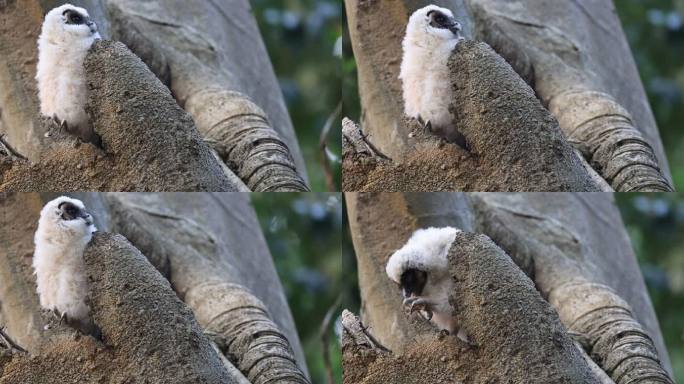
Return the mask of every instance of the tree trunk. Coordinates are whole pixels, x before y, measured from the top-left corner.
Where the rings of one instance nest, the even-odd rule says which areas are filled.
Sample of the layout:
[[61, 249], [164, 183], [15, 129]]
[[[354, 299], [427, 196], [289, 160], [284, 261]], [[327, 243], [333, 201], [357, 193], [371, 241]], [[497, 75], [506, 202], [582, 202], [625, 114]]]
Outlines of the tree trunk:
[[[534, 282], [540, 294], [558, 313], [561, 321], [601, 369], [617, 383], [642, 380], [646, 377], [668, 383], [667, 373], [671, 371], [669, 360], [654, 312], [618, 211], [609, 194], [568, 194], [549, 193], [505, 194], [487, 193], [477, 194], [417, 193], [395, 194], [347, 194], [346, 198], [351, 232], [358, 263], [358, 272], [362, 303], [361, 318], [380, 342], [398, 355], [415, 353], [415, 340], [430, 340], [434, 331], [426, 323], [415, 318], [408, 319], [402, 309], [401, 294], [385, 273], [384, 266], [391, 253], [403, 245], [413, 231], [419, 228], [448, 225], [489, 236]], [[482, 311], [490, 308], [485, 305], [461, 307], [460, 312]], [[634, 336], [625, 340], [614, 335], [626, 333]], [[498, 284], [497, 278], [491, 277], [491, 284]]]
[[[579, 155], [575, 161], [584, 161], [591, 169], [575, 171], [584, 177], [595, 170], [616, 191], [672, 191], [669, 169], [655, 122], [628, 46], [611, 2], [607, 0], [550, 2], [539, 0], [443, 0], [435, 3], [450, 8], [464, 25], [465, 35], [486, 42], [508, 61], [517, 72], [534, 90], [542, 103], [558, 121], [565, 136]], [[455, 190], [554, 190], [535, 179], [529, 179], [527, 188], [522, 189], [512, 180], [505, 189], [497, 185], [495, 175], [490, 176], [490, 188], [473, 188], [480, 173], [467, 174], [467, 170], [477, 166], [482, 159], [498, 155], [501, 149], [495, 145], [468, 153], [457, 150], [439, 150], [439, 156], [430, 157], [421, 152], [427, 141], [415, 133], [415, 123], [404, 118], [399, 69], [401, 61], [401, 43], [408, 18], [413, 11], [431, 2], [417, 0], [371, 1], [345, 0], [351, 39], [358, 68], [359, 89], [362, 105], [362, 129], [382, 152], [404, 167], [409, 168], [427, 157], [423, 178], [439, 179], [451, 177], [444, 167], [434, 167], [435, 159], [463, 165], [458, 175], [464, 182], [452, 184]], [[472, 103], [478, 108], [465, 108], [457, 102], [452, 104], [455, 121], [466, 128], [490, 119], [488, 103], [474, 99]], [[531, 167], [538, 163], [535, 154], [522, 142], [515, 145], [522, 163]], [[531, 114], [528, 104], [506, 98], [523, 115]], [[476, 142], [487, 129], [472, 133], [463, 132], [468, 142]], [[516, 136], [532, 136], [533, 130], [523, 127], [515, 132]], [[436, 190], [428, 183], [425, 191]], [[461, 68], [451, 67], [452, 75]]]
[[[408, 142], [416, 148], [405, 160], [386, 165], [384, 161], [370, 172], [363, 168], [359, 173], [356, 156], [345, 157], [345, 191], [440, 191], [444, 190], [475, 191], [600, 191], [599, 184], [586, 169], [573, 149], [564, 137], [556, 120], [541, 104], [530, 87], [517, 75], [509, 65], [486, 44], [468, 41], [458, 44], [447, 65], [451, 70], [451, 84], [453, 91], [452, 114], [468, 144], [468, 152], [424, 134], [422, 127], [410, 134], [419, 143]], [[349, 183], [358, 173], [362, 183]]]
[[[44, 382], [26, 375], [25, 369], [33, 369], [55, 378], [78, 374], [86, 382], [95, 382], [97, 377], [144, 377], [165, 382], [169, 374], [182, 381], [196, 369], [202, 372], [198, 382], [264, 383], [271, 379], [286, 383], [308, 383], [306, 366], [293, 321], [256, 217], [245, 194], [113, 194], [79, 193], [74, 196], [83, 200], [95, 218], [96, 226], [103, 233], [87, 248], [86, 259], [95, 282], [91, 291], [92, 310], [96, 322], [103, 330], [104, 342], [85, 336], [74, 339], [74, 330], [62, 325], [39, 307], [31, 267], [33, 236], [42, 204], [55, 195], [19, 194], [0, 194], [3, 208], [0, 257], [0, 316], [13, 340], [28, 350], [28, 354], [15, 353], [7, 366], [13, 376], [2, 377], [9, 382], [20, 376], [26, 382]], [[157, 363], [176, 367], [175, 358], [187, 365], [182, 374], [173, 375], [173, 370], [151, 369]], [[136, 354], [156, 351], [160, 354], [144, 374], [145, 359]], [[74, 357], [57, 369], [53, 361], [60, 352]], [[113, 358], [124, 365], [92, 369]], [[114, 231], [122, 233], [127, 239], [106, 234]], [[145, 288], [130, 289], [145, 280]], [[183, 348], [184, 340], [191, 342], [193, 347]], [[163, 299], [178, 304], [159, 304]], [[200, 364], [211, 364], [212, 368], [202, 368]], [[140, 273], [148, 277], [138, 279]]]
[[[181, 160], [159, 156], [172, 149], [161, 142], [144, 142], [145, 146], [133, 160], [152, 158], [184, 177], [182, 190], [241, 191], [308, 191], [305, 168], [285, 105], [257, 27], [246, 0], [234, 2], [229, 6], [211, 1], [195, 2], [158, 3], [149, 1], [92, 0], [75, 3], [85, 6], [98, 23], [103, 37], [112, 37], [126, 43], [171, 90], [174, 98], [192, 117], [198, 125], [184, 123], [187, 138], [174, 143], [177, 147], [196, 148], [207, 159], [202, 159], [203, 167], [196, 167]], [[4, 72], [0, 72], [0, 106], [3, 134], [12, 148], [29, 159], [20, 164], [0, 184], [4, 190], [149, 190], [179, 190], [162, 184], [137, 185], [133, 188], [122, 182], [117, 183], [101, 175], [106, 168], [118, 179], [126, 180], [129, 173], [147, 175], [151, 180], [158, 175], [143, 163], [129, 164], [106, 146], [102, 153], [89, 144], [75, 149], [49, 133], [49, 125], [40, 119], [35, 81], [36, 43], [44, 13], [56, 5], [56, 1], [10, 0], [0, 4], [3, 34], [0, 43]], [[174, 107], [135, 100], [122, 100], [105, 93], [88, 102], [96, 132], [103, 136], [102, 127], [112, 125], [111, 116], [97, 106], [104, 106], [113, 111], [133, 114], [142, 110], [153, 116], [174, 115]], [[123, 147], [136, 147], [136, 139], [148, 133], [144, 125], [125, 120], [113, 122], [126, 133]], [[37, 172], [49, 168], [72, 169], [75, 173], [83, 178], [70, 183], [73, 188], [57, 188], [48, 177], [53, 171]], [[141, 86], [124, 71], [115, 71], [109, 75], [137, 89]], [[99, 73], [95, 67], [88, 74], [98, 74], [89, 79], [91, 92], [107, 85], [99, 80]], [[193, 174], [215, 179], [211, 186], [196, 185]], [[48, 150], [55, 145], [66, 148], [61, 156], [56, 156]], [[197, 130], [209, 145], [196, 142]], [[30, 180], [19, 184], [15, 178]], [[207, 165], [214, 169], [207, 174]]]

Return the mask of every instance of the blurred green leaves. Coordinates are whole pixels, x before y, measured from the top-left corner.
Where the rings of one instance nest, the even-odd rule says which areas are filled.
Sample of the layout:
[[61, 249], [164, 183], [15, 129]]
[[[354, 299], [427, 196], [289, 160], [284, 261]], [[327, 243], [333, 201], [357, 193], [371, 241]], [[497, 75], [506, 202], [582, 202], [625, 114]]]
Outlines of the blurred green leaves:
[[[326, 383], [325, 367], [322, 356], [322, 345], [319, 331], [326, 313], [331, 307], [342, 291], [342, 262], [341, 249], [342, 227], [342, 199], [340, 193], [252, 193], [252, 200], [274, 261], [277, 270], [285, 290], [307, 358], [307, 363], [314, 383]], [[341, 354], [338, 339], [330, 327], [328, 331], [333, 372], [341, 384]], [[339, 317], [340, 308], [334, 313], [334, 318]]]
[[[323, 154], [319, 144], [320, 135], [327, 119], [332, 115], [340, 101], [342, 91], [340, 66], [342, 21], [342, 2], [338, 0], [252, 0], [251, 3], [288, 107], [306, 163], [313, 191], [326, 191], [325, 173], [321, 162]], [[338, 115], [327, 139], [329, 153], [328, 158], [333, 164], [332, 172], [337, 190], [341, 188], [341, 165], [339, 161], [341, 146], [341, 118]]]

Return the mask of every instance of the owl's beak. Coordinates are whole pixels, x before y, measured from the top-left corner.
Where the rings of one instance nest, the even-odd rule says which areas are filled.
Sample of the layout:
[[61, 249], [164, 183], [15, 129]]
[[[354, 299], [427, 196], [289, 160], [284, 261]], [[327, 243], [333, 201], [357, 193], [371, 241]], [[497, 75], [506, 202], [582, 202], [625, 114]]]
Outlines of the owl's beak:
[[86, 22], [86, 24], [90, 29], [91, 34], [93, 34], [97, 32], [97, 24], [90, 20]]
[[93, 224], [93, 220], [91, 215], [86, 211], [84, 210], [80, 216], [82, 218], [83, 218], [87, 225], [89, 225], [89, 226]]
[[462, 29], [461, 24], [455, 20], [452, 19], [451, 23], [448, 25], [448, 29], [455, 35], [458, 37], [460, 37], [460, 33]]

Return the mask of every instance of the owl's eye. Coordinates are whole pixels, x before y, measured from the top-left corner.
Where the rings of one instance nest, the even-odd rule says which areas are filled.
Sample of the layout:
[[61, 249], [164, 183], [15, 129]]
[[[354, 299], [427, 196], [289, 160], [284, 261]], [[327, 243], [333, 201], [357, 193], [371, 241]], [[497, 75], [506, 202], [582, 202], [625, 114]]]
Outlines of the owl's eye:
[[67, 23], [72, 24], [83, 24], [84, 20], [83, 16], [76, 12], [71, 11], [67, 11]]
[[442, 14], [437, 14], [434, 19], [437, 23], [442, 24], [446, 22], [446, 17]]
[[64, 202], [60, 204], [58, 208], [62, 211], [61, 217], [65, 220], [72, 220], [78, 216], [79, 214], [79, 208], [72, 204], [68, 202]]

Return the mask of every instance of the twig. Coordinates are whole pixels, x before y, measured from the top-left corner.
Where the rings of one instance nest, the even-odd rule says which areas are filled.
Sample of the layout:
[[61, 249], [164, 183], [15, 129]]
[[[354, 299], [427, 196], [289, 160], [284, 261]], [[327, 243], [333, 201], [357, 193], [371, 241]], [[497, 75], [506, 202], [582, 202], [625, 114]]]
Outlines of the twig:
[[328, 332], [329, 326], [335, 312], [340, 305], [342, 301], [342, 293], [337, 298], [332, 306], [328, 310], [325, 315], [322, 323], [320, 329], [320, 334], [322, 346], [323, 354], [323, 358], [327, 374], [328, 384], [335, 384], [333, 372], [331, 359], [329, 351], [329, 341]]
[[357, 124], [350, 119], [345, 117], [342, 123], [342, 133], [345, 140], [352, 148], [354, 153], [364, 153], [373, 157], [379, 157], [383, 159], [391, 161], [392, 159], [380, 152], [378, 148], [373, 145]]
[[5, 333], [4, 328], [5, 327], [0, 327], [0, 341], [3, 341], [9, 348], [14, 349], [26, 353], [29, 352], [17, 344]]
[[328, 191], [334, 192], [336, 190], [334, 182], [334, 177], [331, 165], [326, 152], [327, 146], [327, 140], [334, 122], [341, 113], [342, 109], [342, 101], [340, 101], [334, 111], [330, 114], [325, 123], [319, 139], [319, 147], [321, 151], [321, 161], [325, 174]]
[[367, 135], [362, 132], [361, 131], [361, 136], [363, 140], [376, 154], [378, 156], [384, 159], [388, 160], [392, 160], [391, 158], [384, 154], [373, 144], [368, 140], [369, 135]]
[[14, 157], [19, 158], [25, 160], [29, 160], [24, 156], [22, 155], [12, 148], [10, 144], [4, 139], [4, 135], [0, 135], [0, 151], [5, 151], [10, 157]]
[[351, 312], [345, 309], [342, 314], [342, 325], [347, 334], [353, 339], [354, 343], [358, 345], [363, 344], [371, 348], [387, 353], [392, 353], [392, 351], [385, 347], [369, 332], [367, 327], [363, 325], [358, 316], [355, 315]]

